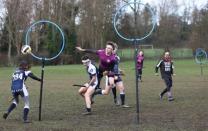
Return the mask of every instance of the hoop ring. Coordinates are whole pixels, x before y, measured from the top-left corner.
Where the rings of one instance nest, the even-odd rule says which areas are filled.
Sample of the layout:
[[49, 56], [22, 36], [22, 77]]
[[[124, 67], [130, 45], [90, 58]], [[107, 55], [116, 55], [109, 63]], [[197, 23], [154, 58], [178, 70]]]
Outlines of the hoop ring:
[[[196, 48], [195, 60], [197, 64], [205, 64], [207, 61], [207, 55], [206, 51], [200, 48], [198, 48], [197, 50]], [[205, 55], [205, 60], [202, 61], [201, 59], [200, 61], [198, 57], [202, 56]], [[204, 55], [201, 55], [202, 54]]]
[[57, 54], [49, 58], [47, 58], [41, 57], [36, 55], [31, 52], [30, 54], [35, 58], [39, 60], [43, 60], [43, 59], [47, 61], [50, 61], [57, 58], [63, 51], [65, 44], [65, 39], [64, 34], [62, 30], [56, 23], [46, 20], [39, 20], [41, 21], [37, 21], [30, 25], [26, 33], [25, 41], [25, 45], [30, 45], [29, 42], [30, 44], [29, 39], [29, 35], [32, 30], [33, 27], [41, 23], [48, 23], [55, 26], [59, 31], [61, 35], [62, 39], [62, 44], [61, 48]]
[[[152, 11], [151, 7], [139, 2], [130, 2], [126, 4], [119, 8], [121, 9], [117, 10], [116, 14], [115, 14], [113, 22], [114, 26], [114, 28], [119, 37], [120, 37], [125, 40], [128, 41], [133, 41], [131, 42], [136, 41], [140, 41], [145, 39], [150, 36], [154, 29], [156, 24], [155, 16], [153, 10]], [[132, 4], [138, 4], [142, 5], [146, 8], [148, 9], [152, 16], [152, 24], [153, 22], [151, 30], [146, 34], [143, 36], [139, 38], [128, 38], [124, 36], [117, 30], [116, 25], [116, 19], [119, 12], [121, 12], [121, 10], [127, 6], [131, 5]]]

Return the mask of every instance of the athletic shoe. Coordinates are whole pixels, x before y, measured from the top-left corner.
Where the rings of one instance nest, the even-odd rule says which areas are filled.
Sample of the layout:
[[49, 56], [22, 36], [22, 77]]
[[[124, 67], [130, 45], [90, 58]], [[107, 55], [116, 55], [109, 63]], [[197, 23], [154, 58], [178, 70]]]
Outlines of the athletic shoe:
[[168, 100], [169, 101], [174, 101], [174, 98], [173, 97], [169, 97]]
[[130, 108], [130, 106], [129, 105], [125, 105], [125, 104], [121, 106], [124, 108]]
[[27, 124], [28, 123], [32, 123], [32, 122], [28, 120], [24, 120], [23, 123]]
[[7, 119], [8, 115], [8, 113], [4, 113], [3, 116], [4, 119]]
[[114, 98], [114, 104], [117, 104], [117, 98]]
[[162, 100], [162, 96], [163, 97], [160, 93], [159, 96], [160, 100]]
[[83, 115], [91, 115], [91, 112], [85, 112], [83, 113], [81, 114]]
[[121, 104], [118, 100], [117, 103], [115, 103], [116, 106], [120, 106]]

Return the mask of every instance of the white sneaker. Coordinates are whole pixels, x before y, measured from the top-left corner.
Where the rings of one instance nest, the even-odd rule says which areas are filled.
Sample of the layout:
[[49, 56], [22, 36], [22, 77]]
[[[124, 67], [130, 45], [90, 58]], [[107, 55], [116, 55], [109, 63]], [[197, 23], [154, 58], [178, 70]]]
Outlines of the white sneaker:
[[124, 108], [130, 108], [130, 106], [129, 105], [125, 105], [125, 104], [121, 106]]

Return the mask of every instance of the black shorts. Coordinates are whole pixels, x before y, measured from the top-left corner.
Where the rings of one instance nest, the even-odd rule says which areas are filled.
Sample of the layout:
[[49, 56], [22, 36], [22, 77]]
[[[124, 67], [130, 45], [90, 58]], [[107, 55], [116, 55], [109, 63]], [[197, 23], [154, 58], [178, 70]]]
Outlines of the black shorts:
[[24, 97], [25, 97], [24, 94], [24, 92], [22, 91], [18, 91], [20, 92], [13, 92], [12, 94], [14, 99], [18, 104], [19, 100], [19, 96]]
[[163, 79], [167, 88], [170, 89], [172, 86], [172, 77], [164, 77]]
[[117, 80], [114, 80], [114, 82], [115, 84], [123, 80], [121, 78], [119, 75]]
[[138, 69], [138, 75], [142, 75], [142, 69]]

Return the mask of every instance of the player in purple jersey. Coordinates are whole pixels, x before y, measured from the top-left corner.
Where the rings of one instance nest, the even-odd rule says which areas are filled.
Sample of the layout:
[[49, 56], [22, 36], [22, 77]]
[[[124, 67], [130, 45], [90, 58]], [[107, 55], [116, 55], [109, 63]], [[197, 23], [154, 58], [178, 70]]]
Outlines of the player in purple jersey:
[[143, 67], [144, 55], [143, 51], [139, 51], [139, 52], [137, 56], [137, 66], [138, 74], [138, 78], [142, 83], [142, 71]]
[[105, 49], [96, 50], [90, 49], [84, 49], [80, 47], [76, 47], [77, 50], [80, 51], [88, 53], [92, 53], [96, 54], [99, 58], [99, 62], [98, 77], [98, 88], [100, 87], [100, 82], [104, 74], [108, 77], [109, 85], [104, 90], [98, 89], [94, 92], [92, 96], [92, 103], [94, 103], [93, 98], [95, 95], [99, 94], [103, 94], [108, 95], [110, 91], [112, 87], [113, 89], [114, 83], [114, 68], [116, 60], [115, 55], [113, 52], [115, 48], [114, 46], [114, 42], [108, 41]]
[[97, 79], [98, 72], [96, 66], [91, 63], [91, 61], [88, 56], [83, 56], [82, 58], [82, 62], [84, 66], [86, 66], [87, 73], [88, 73], [90, 78], [89, 82], [85, 83], [83, 87], [80, 88], [78, 92], [79, 92], [79, 93], [85, 100], [86, 105], [86, 109], [87, 111], [82, 114], [85, 115], [90, 115], [91, 113], [91, 97], [97, 87], [98, 83], [98, 77]]
[[12, 77], [11, 90], [13, 97], [13, 101], [9, 108], [8, 108], [7, 112], [3, 114], [3, 118], [6, 119], [7, 119], [8, 115], [13, 111], [19, 102], [19, 97], [20, 95], [23, 99], [25, 104], [23, 112], [23, 117], [24, 123], [29, 123], [28, 119], [29, 107], [29, 95], [27, 89], [25, 85], [25, 80], [26, 80], [28, 76], [33, 79], [39, 81], [41, 81], [41, 79], [37, 77], [30, 71], [29, 72], [30, 67], [28, 63], [25, 61], [21, 61], [21, 62], [18, 69], [13, 73]]
[[103, 74], [106, 70], [108, 72], [107, 75], [109, 78], [110, 86], [112, 87], [114, 83], [114, 75], [113, 71], [116, 60], [115, 55], [113, 52], [114, 48], [114, 43], [110, 41], [108, 41], [106, 45], [106, 47], [107, 48], [98, 50], [88, 49], [84, 49], [80, 47], [76, 47], [77, 50], [80, 51], [88, 53], [92, 53], [96, 54], [99, 58], [99, 64], [98, 83], [98, 87], [99, 87], [101, 79], [102, 79], [103, 75]]

